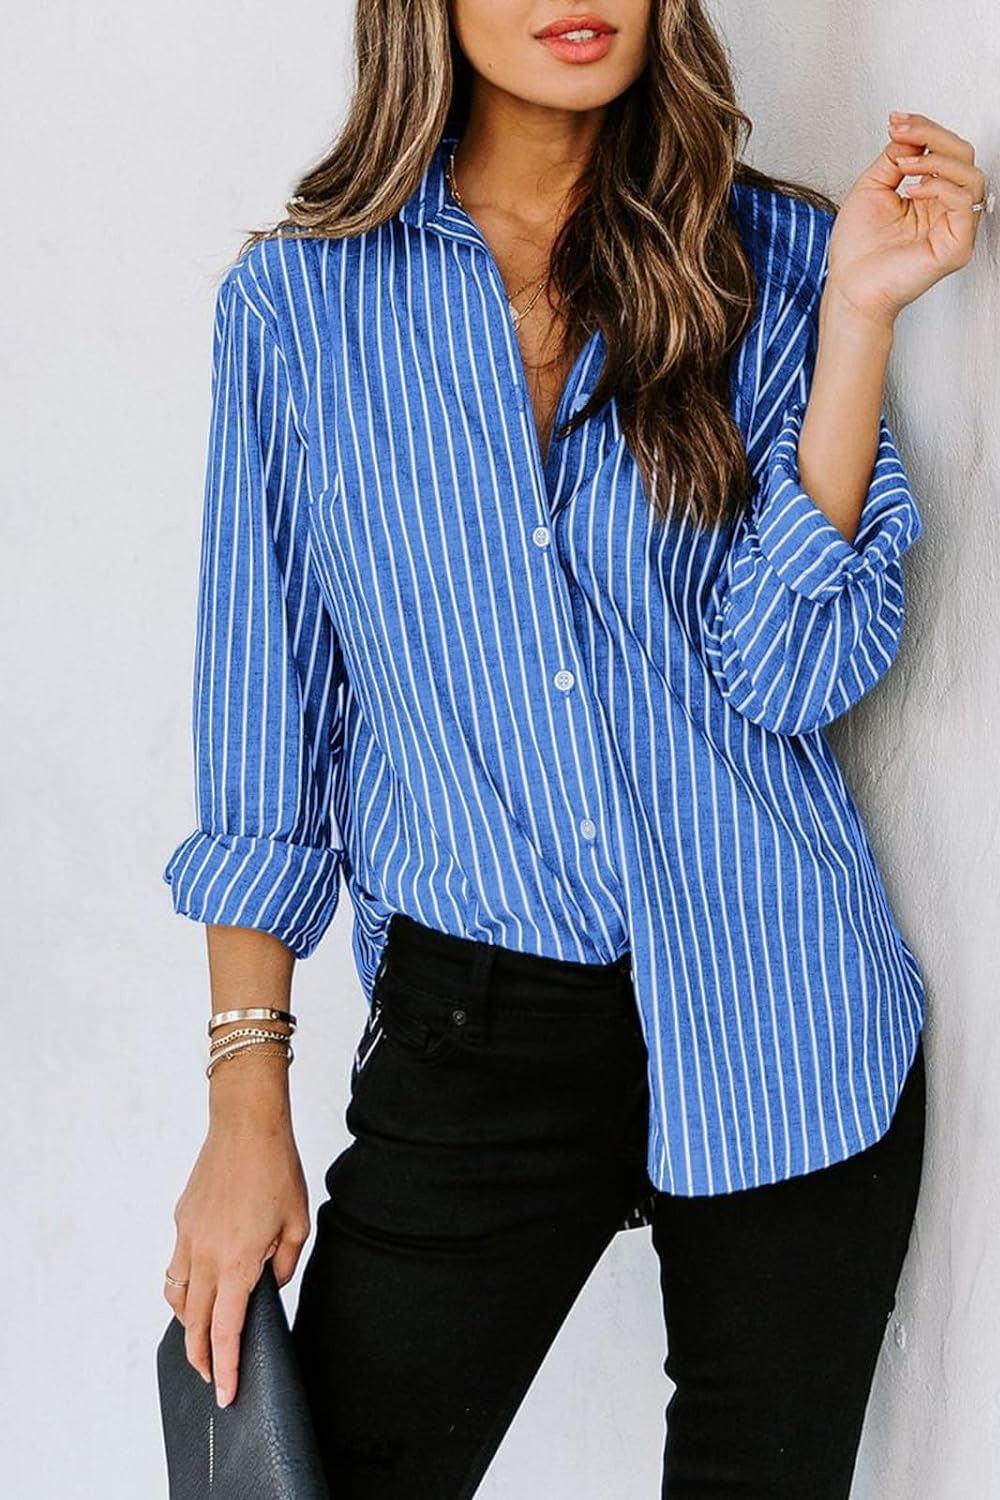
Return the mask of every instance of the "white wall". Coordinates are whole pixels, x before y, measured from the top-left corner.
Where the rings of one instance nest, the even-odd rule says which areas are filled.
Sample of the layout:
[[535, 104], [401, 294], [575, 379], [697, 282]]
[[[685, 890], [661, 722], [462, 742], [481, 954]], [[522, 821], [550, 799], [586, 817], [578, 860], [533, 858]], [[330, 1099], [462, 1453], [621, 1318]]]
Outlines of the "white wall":
[[[153, 1349], [169, 1314], [160, 1292], [173, 1237], [171, 1211], [204, 1134], [205, 960], [201, 929], [173, 916], [159, 867], [192, 815], [187, 719], [214, 279], [249, 225], [273, 213], [341, 115], [349, 3], [132, 6], [122, 0], [56, 1], [11, 12], [5, 26], [2, 173], [4, 290], [2, 603], [6, 656], [2, 892], [6, 1016], [24, 1031], [5, 1038], [3, 1202], [8, 1260], [0, 1360], [0, 1493], [22, 1500], [131, 1500], [164, 1494]], [[865, 1500], [996, 1500], [1000, 1493], [998, 1217], [1000, 866], [997, 478], [1000, 215], [984, 225], [974, 265], [907, 312], [893, 358], [894, 409], [927, 526], [909, 567], [910, 621], [901, 659], [891, 676], [834, 732], [873, 833], [901, 920], [930, 978], [928, 1160], [919, 1218], [866, 1427], [856, 1494]], [[754, 159], [841, 193], [878, 146], [890, 107], [927, 111], [975, 140], [1000, 181], [994, 82], [1000, 74], [1000, 24], [992, 0], [955, 0], [948, 13], [928, 0], [731, 0], [720, 7], [756, 124]], [[651, 1500], [658, 1487], [665, 1377], [654, 1257], [645, 1230], [619, 1235], [579, 1300], [483, 1486], [484, 1500]], [[345, 1143], [346, 1066], [364, 1014], [349, 951], [347, 902], [321, 950], [295, 978], [300, 1024], [294, 1080], [299, 1142], [316, 1206], [325, 1165]]]

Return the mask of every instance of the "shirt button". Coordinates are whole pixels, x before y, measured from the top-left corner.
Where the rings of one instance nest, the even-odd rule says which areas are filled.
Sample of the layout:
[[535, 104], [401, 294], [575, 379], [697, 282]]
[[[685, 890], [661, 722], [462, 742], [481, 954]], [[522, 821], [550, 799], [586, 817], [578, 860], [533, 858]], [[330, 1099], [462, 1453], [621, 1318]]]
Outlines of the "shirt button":
[[579, 828], [581, 834], [584, 838], [589, 840], [594, 838], [597, 832], [596, 825], [590, 818], [585, 818], [580, 821]]
[[574, 685], [575, 679], [573, 673], [567, 670], [563, 669], [555, 673], [554, 678], [554, 684], [559, 690], [568, 692]]
[[575, 413], [582, 410], [590, 398], [591, 392], [587, 391], [580, 391], [573, 402], [573, 409]]
[[464, 1009], [458, 1008], [452, 1011], [452, 1019], [456, 1025], [464, 1025], [467, 1019], [467, 1014]]
[[532, 538], [535, 544], [540, 547], [544, 547], [548, 545], [550, 538], [550, 533], [548, 528], [544, 526], [537, 526], [532, 533]]

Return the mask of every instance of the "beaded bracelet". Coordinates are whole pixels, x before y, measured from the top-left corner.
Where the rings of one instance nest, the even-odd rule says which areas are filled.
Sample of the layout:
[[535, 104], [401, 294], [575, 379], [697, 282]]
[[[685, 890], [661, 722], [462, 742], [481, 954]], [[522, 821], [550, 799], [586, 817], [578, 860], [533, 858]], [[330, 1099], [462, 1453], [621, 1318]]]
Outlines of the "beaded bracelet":
[[210, 1042], [209, 1051], [211, 1055], [227, 1044], [230, 1040], [244, 1036], [253, 1036], [271, 1039], [275, 1038], [283, 1040], [292, 1034], [288, 1032], [280, 1032], [264, 1027], [238, 1027], [222, 1036], [216, 1038]]
[[215, 1067], [220, 1061], [233, 1056], [240, 1052], [257, 1046], [279, 1044], [283, 1049], [286, 1062], [289, 1066], [294, 1058], [294, 1052], [290, 1043], [276, 1033], [266, 1037], [258, 1036], [243, 1039], [223, 1048], [211, 1059], [206, 1068], [206, 1076], [211, 1077]]

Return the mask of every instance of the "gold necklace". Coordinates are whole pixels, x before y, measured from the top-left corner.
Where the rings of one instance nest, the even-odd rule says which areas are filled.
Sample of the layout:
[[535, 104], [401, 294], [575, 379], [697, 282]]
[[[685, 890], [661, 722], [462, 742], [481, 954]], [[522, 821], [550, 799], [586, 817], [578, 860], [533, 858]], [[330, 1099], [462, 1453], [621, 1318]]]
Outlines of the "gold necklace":
[[[539, 281], [533, 294], [524, 308], [519, 310], [515, 305], [514, 300], [525, 288], [532, 284], [530, 280], [512, 294], [508, 294], [507, 300], [515, 331], [516, 332], [521, 322], [534, 305], [549, 280], [548, 271]], [[457, 206], [465, 208], [455, 180], [454, 167], [454, 160], [457, 147], [457, 142], [450, 152], [446, 166], [446, 177], [451, 194]]]

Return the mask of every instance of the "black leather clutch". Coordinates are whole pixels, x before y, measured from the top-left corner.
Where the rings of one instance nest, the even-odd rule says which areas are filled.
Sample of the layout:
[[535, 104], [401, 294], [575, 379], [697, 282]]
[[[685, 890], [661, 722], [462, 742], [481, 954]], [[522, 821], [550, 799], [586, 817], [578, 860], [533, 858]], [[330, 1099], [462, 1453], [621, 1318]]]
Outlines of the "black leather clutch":
[[249, 1298], [241, 1337], [237, 1394], [229, 1406], [218, 1408], [213, 1385], [205, 1381], [186, 1358], [183, 1324], [173, 1315], [157, 1347], [157, 1375], [169, 1484], [169, 1500], [330, 1500], [283, 1303], [269, 1258]]

